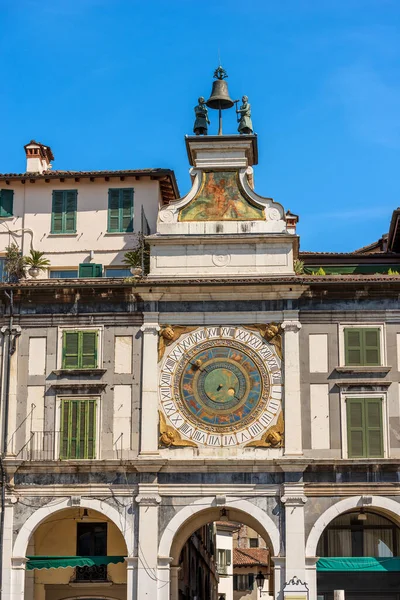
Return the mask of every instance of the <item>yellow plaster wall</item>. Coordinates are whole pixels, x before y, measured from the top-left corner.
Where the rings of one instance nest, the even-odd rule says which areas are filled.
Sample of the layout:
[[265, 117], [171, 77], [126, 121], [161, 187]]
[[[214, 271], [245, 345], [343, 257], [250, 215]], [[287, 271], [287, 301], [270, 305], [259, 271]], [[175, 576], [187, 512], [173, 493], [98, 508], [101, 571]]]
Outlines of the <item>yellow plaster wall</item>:
[[[82, 509], [75, 509], [53, 514], [48, 520], [40, 525], [34, 534], [35, 555], [46, 555], [71, 556], [76, 555], [76, 523], [81, 520]], [[73, 574], [73, 568], [62, 569], [34, 570], [35, 586], [35, 600], [45, 600], [45, 593], [44, 586], [50, 584], [68, 584]], [[107, 555], [127, 555], [126, 546], [122, 534], [114, 524], [106, 519], [102, 514], [89, 511], [90, 518], [87, 522], [108, 522], [107, 549]], [[126, 584], [126, 562], [108, 566], [109, 577], [115, 584]]]

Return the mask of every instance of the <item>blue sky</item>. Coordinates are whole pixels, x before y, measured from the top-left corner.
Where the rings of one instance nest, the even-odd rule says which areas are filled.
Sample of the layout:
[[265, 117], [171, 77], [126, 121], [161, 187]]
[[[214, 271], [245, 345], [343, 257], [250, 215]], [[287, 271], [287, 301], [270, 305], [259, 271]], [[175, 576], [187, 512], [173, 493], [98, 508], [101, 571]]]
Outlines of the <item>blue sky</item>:
[[[79, 170], [159, 167], [174, 168], [182, 195], [191, 187], [183, 135], [193, 132], [193, 108], [199, 95], [209, 96], [219, 49], [232, 99], [248, 94], [259, 145], [259, 164], [255, 169], [256, 192], [269, 196], [300, 216], [299, 230], [302, 250], [348, 251], [369, 243], [387, 231], [391, 212], [399, 204], [400, 112], [400, 0], [238, 0], [0, 0], [0, 63], [3, 81], [0, 90], [1, 129], [0, 172], [19, 172], [25, 169], [23, 145], [33, 138], [51, 146], [55, 155], [54, 168]], [[225, 112], [224, 133], [236, 133], [234, 110]], [[217, 131], [217, 114], [212, 114], [211, 134]]]

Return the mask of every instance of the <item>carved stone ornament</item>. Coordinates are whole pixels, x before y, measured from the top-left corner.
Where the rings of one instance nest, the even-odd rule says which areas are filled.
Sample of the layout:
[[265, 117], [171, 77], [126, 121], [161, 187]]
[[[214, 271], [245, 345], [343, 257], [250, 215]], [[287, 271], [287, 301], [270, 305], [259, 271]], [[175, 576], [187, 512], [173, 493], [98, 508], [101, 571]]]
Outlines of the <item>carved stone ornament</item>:
[[250, 330], [259, 332], [262, 337], [271, 344], [275, 347], [276, 352], [278, 356], [281, 360], [283, 359], [282, 344], [282, 325], [274, 322], [272, 322], [264, 325], [262, 324], [246, 325], [245, 327]]
[[283, 414], [282, 410], [279, 414], [276, 424], [270, 427], [262, 437], [260, 440], [256, 440], [249, 443], [244, 447], [264, 447], [281, 448], [284, 443], [284, 421]]
[[159, 448], [168, 447], [198, 447], [197, 444], [189, 440], [183, 439], [182, 438], [177, 430], [167, 425], [166, 420], [162, 412], [159, 410], [160, 426]]
[[300, 322], [298, 321], [285, 321], [281, 326], [284, 331], [293, 332], [297, 333], [301, 328], [302, 326]]
[[166, 347], [170, 345], [174, 342], [178, 340], [180, 336], [186, 333], [189, 333], [197, 327], [178, 326], [164, 325], [159, 332], [158, 353], [158, 362], [162, 359], [164, 355]]

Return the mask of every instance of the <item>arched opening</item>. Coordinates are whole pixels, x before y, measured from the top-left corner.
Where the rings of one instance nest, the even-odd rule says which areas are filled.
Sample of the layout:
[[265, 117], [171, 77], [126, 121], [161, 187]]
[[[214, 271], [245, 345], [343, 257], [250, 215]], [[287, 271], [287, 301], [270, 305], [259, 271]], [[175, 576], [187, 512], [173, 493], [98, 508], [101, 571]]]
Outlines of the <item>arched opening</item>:
[[368, 506], [362, 506], [336, 516], [326, 527], [318, 540], [317, 554], [320, 558], [317, 564], [317, 578], [318, 600], [333, 600], [334, 590], [343, 589], [347, 600], [399, 600], [400, 580], [400, 527], [393, 516]]
[[115, 600], [125, 600], [127, 593], [127, 571], [126, 564], [127, 548], [123, 535], [115, 523], [103, 512], [80, 507], [69, 507], [52, 513], [38, 524], [30, 537], [26, 553], [25, 597], [34, 600], [51, 600], [78, 599], [93, 600], [107, 596]]
[[[256, 600], [262, 589], [264, 598], [272, 598], [274, 586], [274, 571], [271, 557], [277, 555], [279, 548], [279, 534], [272, 520], [261, 510], [246, 501], [246, 510], [240, 509], [233, 503], [228, 506], [221, 507], [213, 506], [206, 509], [191, 510], [190, 516], [177, 528], [171, 542], [169, 555], [171, 559], [171, 577], [170, 600], [191, 600], [195, 598], [203, 600]], [[264, 581], [257, 577], [260, 572]], [[171, 531], [172, 523], [167, 527]], [[162, 539], [159, 547], [163, 547]]]

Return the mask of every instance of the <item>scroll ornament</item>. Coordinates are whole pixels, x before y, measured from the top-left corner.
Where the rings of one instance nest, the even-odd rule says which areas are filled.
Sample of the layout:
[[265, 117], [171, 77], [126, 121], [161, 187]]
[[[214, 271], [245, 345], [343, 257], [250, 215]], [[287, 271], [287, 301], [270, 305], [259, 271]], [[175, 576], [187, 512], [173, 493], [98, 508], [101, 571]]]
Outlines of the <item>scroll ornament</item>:
[[270, 427], [262, 437], [260, 440], [256, 440], [249, 443], [244, 447], [266, 447], [279, 448], [283, 446], [284, 440], [284, 423], [283, 412], [281, 411], [278, 417], [276, 424]]
[[161, 448], [165, 447], [170, 448], [171, 446], [178, 447], [199, 447], [194, 442], [187, 440], [182, 439], [178, 431], [173, 428], [168, 426], [164, 415], [160, 410], [159, 412], [159, 420], [160, 428], [159, 447]]
[[257, 331], [261, 336], [261, 337], [274, 346], [277, 354], [280, 359], [283, 360], [282, 343], [282, 336], [283, 330], [281, 324], [276, 323], [272, 322], [264, 325], [260, 324], [249, 325], [245, 325], [246, 328], [253, 331]]
[[174, 326], [166, 325], [159, 331], [158, 354], [158, 362], [162, 359], [164, 355], [166, 347], [170, 345], [174, 342], [178, 340], [181, 335], [188, 333], [196, 329], [196, 327], [178, 326]]

